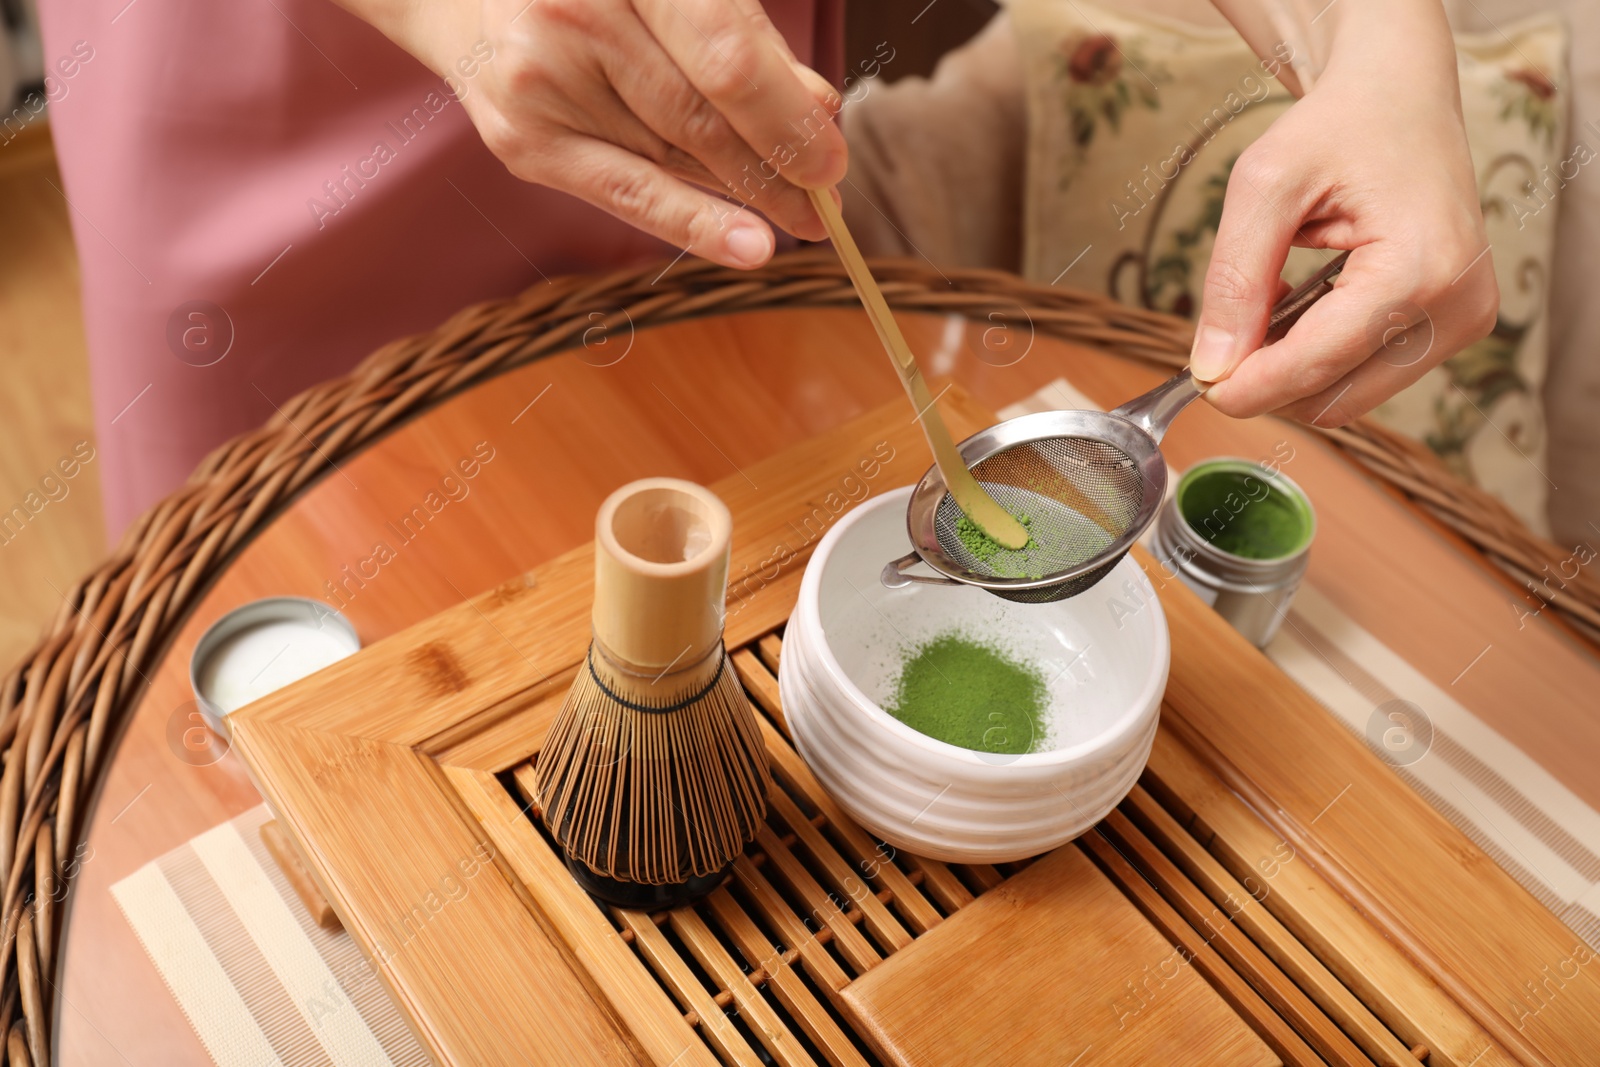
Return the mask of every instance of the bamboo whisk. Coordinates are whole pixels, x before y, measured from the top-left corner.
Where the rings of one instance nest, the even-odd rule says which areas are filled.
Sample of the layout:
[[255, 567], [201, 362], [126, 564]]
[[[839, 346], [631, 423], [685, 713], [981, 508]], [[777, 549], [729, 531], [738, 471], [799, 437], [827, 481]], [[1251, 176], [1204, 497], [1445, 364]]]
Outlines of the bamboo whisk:
[[536, 762], [537, 795], [546, 825], [566, 855], [570, 869], [589, 892], [611, 903], [638, 909], [676, 906], [713, 889], [763, 823], [770, 772], [755, 716], [727, 659], [722, 639], [732, 518], [721, 500], [698, 484], [656, 477], [625, 485], [603, 502], [597, 517], [592, 647]]

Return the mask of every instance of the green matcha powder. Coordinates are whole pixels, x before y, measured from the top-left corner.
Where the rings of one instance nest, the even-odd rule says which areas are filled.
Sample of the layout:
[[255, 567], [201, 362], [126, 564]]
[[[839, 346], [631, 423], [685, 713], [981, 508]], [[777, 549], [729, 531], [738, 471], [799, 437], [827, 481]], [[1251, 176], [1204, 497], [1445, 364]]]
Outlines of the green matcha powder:
[[1311, 525], [1306, 506], [1252, 471], [1220, 467], [1213, 469], [1197, 469], [1183, 479], [1178, 492], [1179, 508], [1188, 525], [1217, 549], [1242, 558], [1258, 560], [1278, 559], [1293, 554], [1305, 545]]
[[990, 753], [1019, 754], [1033, 751], [1046, 742], [1044, 717], [1049, 704], [1047, 685], [1038, 669], [1021, 663], [994, 647], [950, 631], [914, 648], [905, 658], [893, 701], [886, 710], [899, 720], [926, 735], [959, 747]]
[[[1042, 576], [1025, 566], [1023, 553], [1036, 546], [1036, 541], [1031, 537], [1021, 550], [1009, 550], [964, 513], [957, 520], [956, 537], [972, 556], [997, 576], [1009, 578], [1038, 578]], [[1031, 527], [1031, 516], [1020, 515], [1016, 518], [1026, 528]]]

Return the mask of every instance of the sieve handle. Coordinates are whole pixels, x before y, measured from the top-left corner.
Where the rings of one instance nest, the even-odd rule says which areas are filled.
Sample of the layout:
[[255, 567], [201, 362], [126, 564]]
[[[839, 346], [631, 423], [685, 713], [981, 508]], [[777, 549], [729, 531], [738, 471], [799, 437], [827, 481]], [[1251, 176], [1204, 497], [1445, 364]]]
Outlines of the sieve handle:
[[[1177, 415], [1194, 400], [1204, 394], [1208, 384], [1196, 381], [1187, 367], [1168, 381], [1110, 412], [1133, 423], [1159, 443]], [[1346, 250], [1276, 303], [1271, 311], [1264, 345], [1279, 341], [1310, 307], [1334, 288], [1335, 281], [1345, 265], [1349, 255]]]
[[954, 586], [967, 584], [950, 578], [941, 576], [930, 576], [908, 573], [908, 569], [922, 561], [919, 554], [914, 551], [886, 564], [880, 574], [880, 582], [884, 587], [894, 589], [902, 588], [914, 583]]
[[1311, 306], [1334, 288], [1335, 281], [1346, 265], [1350, 252], [1346, 250], [1329, 262], [1307, 280], [1287, 294], [1272, 307], [1264, 343], [1269, 344], [1280, 340]]
[[1131, 422], [1159, 443], [1177, 415], [1193, 401], [1205, 393], [1207, 385], [1194, 379], [1186, 366], [1182, 371], [1162, 384], [1110, 412]]

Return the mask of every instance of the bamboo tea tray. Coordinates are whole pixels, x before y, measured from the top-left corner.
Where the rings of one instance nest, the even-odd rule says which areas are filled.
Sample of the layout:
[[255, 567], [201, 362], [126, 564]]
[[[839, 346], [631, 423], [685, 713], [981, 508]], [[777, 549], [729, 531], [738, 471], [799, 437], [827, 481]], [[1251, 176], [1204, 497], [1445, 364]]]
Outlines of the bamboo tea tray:
[[[715, 485], [735, 517], [727, 645], [766, 734], [777, 782], [767, 826], [726, 885], [698, 906], [655, 917], [600, 908], [575, 885], [529, 810], [531, 766], [588, 642], [593, 556], [587, 545], [377, 644], [234, 715], [233, 740], [312, 874], [440, 1065], [905, 1065], [1298, 1064], [1565, 1065], [1600, 1062], [1600, 970], [1577, 938], [1178, 582], [1160, 589], [1172, 631], [1172, 675], [1150, 767], [1120, 809], [1079, 841], [1022, 864], [962, 867], [895, 853], [852, 824], [819, 787], [789, 742], [775, 682], [784, 626], [814, 541], [855, 501], [920, 477], [928, 459], [902, 404], [892, 404]], [[958, 438], [995, 421], [957, 389], [943, 403]]]

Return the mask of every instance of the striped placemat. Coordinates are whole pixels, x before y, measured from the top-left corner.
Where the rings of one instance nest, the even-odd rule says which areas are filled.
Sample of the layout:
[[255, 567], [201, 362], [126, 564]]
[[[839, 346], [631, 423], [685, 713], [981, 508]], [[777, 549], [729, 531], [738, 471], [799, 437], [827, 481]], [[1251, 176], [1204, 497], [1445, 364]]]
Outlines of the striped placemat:
[[1288, 675], [1394, 768], [1400, 777], [1590, 945], [1600, 951], [1600, 814], [1511, 742], [1491, 728], [1335, 606], [1311, 584], [1300, 588], [1284, 625], [1265, 651]]
[[112, 886], [113, 895], [208, 1052], [221, 1067], [328, 1065], [359, 1067], [422, 1067], [432, 1064], [350, 934], [318, 927], [263, 844], [259, 830], [272, 816], [265, 804], [204, 833]]
[[[1300, 686], [1393, 767], [1404, 781], [1596, 950], [1600, 950], [1600, 815], [1518, 747], [1499, 734], [1306, 583], [1299, 589], [1285, 623], [1264, 652]], [[1059, 379], [999, 413], [1005, 419], [1044, 410], [1099, 407], [1064, 379]]]

